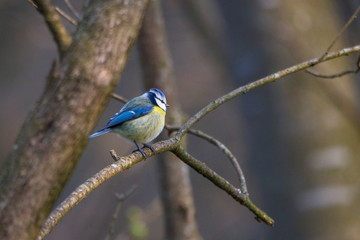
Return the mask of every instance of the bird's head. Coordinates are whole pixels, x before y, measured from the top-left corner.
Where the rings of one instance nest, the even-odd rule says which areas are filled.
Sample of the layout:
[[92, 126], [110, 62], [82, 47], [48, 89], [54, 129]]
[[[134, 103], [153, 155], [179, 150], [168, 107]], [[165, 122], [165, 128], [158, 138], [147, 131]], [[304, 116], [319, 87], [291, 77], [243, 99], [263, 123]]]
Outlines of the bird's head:
[[166, 108], [170, 105], [167, 104], [166, 98], [163, 92], [158, 89], [154, 88], [152, 88], [147, 92], [147, 96], [150, 101], [156, 106], [160, 107], [162, 109], [166, 112]]

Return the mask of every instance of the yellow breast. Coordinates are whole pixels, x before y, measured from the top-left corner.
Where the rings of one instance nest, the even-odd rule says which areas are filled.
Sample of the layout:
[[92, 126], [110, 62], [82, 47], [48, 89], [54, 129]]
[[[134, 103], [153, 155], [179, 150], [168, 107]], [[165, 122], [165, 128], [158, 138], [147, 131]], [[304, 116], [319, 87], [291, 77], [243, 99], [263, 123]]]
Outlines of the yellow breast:
[[165, 124], [165, 113], [159, 106], [154, 106], [153, 111], [145, 116], [123, 123], [120, 127], [113, 130], [115, 132], [129, 140], [146, 143], [152, 140], [158, 136], [162, 131]]
[[164, 116], [165, 118], [165, 111], [159, 107], [158, 106], [154, 106], [154, 108], [153, 112], [156, 112], [161, 114], [163, 118]]

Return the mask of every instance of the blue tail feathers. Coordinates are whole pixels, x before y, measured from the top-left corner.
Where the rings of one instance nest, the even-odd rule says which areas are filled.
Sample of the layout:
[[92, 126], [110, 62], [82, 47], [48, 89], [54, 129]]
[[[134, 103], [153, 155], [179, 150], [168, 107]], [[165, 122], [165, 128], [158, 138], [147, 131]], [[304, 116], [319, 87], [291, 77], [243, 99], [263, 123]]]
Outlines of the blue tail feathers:
[[91, 138], [99, 136], [108, 132], [112, 130], [109, 128], [101, 130], [97, 132], [96, 132], [89, 136], [89, 138]]

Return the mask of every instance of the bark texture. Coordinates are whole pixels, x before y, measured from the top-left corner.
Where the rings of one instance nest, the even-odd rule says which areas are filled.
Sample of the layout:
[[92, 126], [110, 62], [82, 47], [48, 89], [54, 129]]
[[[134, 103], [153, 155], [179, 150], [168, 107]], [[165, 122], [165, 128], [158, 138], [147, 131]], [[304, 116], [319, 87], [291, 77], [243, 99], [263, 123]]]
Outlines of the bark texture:
[[[174, 126], [181, 126], [183, 123], [183, 116], [176, 96], [175, 79], [170, 55], [166, 38], [160, 4], [158, 0], [150, 0], [148, 9], [144, 18], [144, 23], [140, 32], [139, 41], [142, 62], [145, 78], [147, 88], [154, 87], [164, 90], [169, 106], [167, 113], [167, 124]], [[158, 170], [160, 177], [160, 184], [165, 221], [166, 235], [165, 239], [201, 239], [197, 226], [195, 215], [195, 210], [189, 173], [187, 166], [173, 155], [167, 152], [159, 156]]]
[[0, 239], [35, 239], [40, 228], [53, 206], [84, 149], [87, 143], [89, 133], [93, 128], [104, 109], [115, 87], [118, 83], [132, 45], [138, 33], [146, 4], [146, 0], [129, 1], [117, 0], [91, 1], [85, 11], [83, 20], [79, 23], [71, 45], [57, 68], [53, 67], [43, 94], [33, 111], [28, 116], [17, 139], [13, 150], [1, 168], [0, 179]]

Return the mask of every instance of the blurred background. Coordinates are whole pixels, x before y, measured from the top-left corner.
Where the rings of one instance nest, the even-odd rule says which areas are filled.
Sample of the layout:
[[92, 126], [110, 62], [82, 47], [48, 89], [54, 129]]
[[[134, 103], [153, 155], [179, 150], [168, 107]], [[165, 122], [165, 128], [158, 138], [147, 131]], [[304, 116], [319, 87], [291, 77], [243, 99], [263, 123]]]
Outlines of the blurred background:
[[[360, 127], [358, 99], [360, 75], [350, 75], [334, 79], [319, 79], [301, 72], [250, 92], [231, 101], [205, 117], [196, 127], [221, 140], [235, 155], [243, 168], [252, 201], [276, 220], [273, 228], [257, 222], [249, 211], [194, 171], [190, 170], [199, 229], [203, 239], [360, 239], [360, 137]], [[235, 88], [297, 63], [322, 55], [331, 42], [358, 6], [358, 0], [333, 1], [329, 0], [267, 0], [245, 1], [233, 0], [221, 1], [211, 0], [185, 1], [169, 0], [162, 2], [163, 14], [177, 82], [178, 94], [183, 109], [190, 117], [209, 102]], [[1, 0], [0, 8], [0, 163], [7, 157], [27, 115], [40, 97], [52, 61], [56, 56], [56, 47], [42, 17], [25, 1]], [[154, 158], [137, 165], [104, 183], [77, 206], [62, 220], [47, 239], [102, 239], [106, 236], [116, 204], [115, 192], [125, 193], [135, 184], [138, 189], [123, 203], [115, 231], [126, 239], [131, 222], [144, 222], [142, 238], [147, 239], [160, 239], [164, 237], [163, 215], [160, 204], [157, 168]], [[113, 161], [109, 154], [109, 149], [115, 149], [120, 156], [131, 152], [135, 146], [111, 134], [91, 140], [64, 191], [59, 202], [88, 178]], [[220, 151], [202, 140], [190, 136], [188, 145], [190, 152], [232, 183], [238, 185], [234, 169]], [[145, 92], [136, 44], [116, 92], [129, 99]], [[354, 68], [358, 56], [354, 55], [317, 66], [314, 70], [326, 74], [331, 74]], [[333, 50], [360, 43], [360, 18], [357, 18], [337, 43]], [[112, 98], [96, 129], [103, 126], [113, 114], [123, 106]], [[86, 2], [72, 0], [74, 6], [80, 13]], [[67, 11], [63, 1], [57, 0], [52, 3]], [[67, 24], [68, 29], [73, 31], [74, 27]]]

